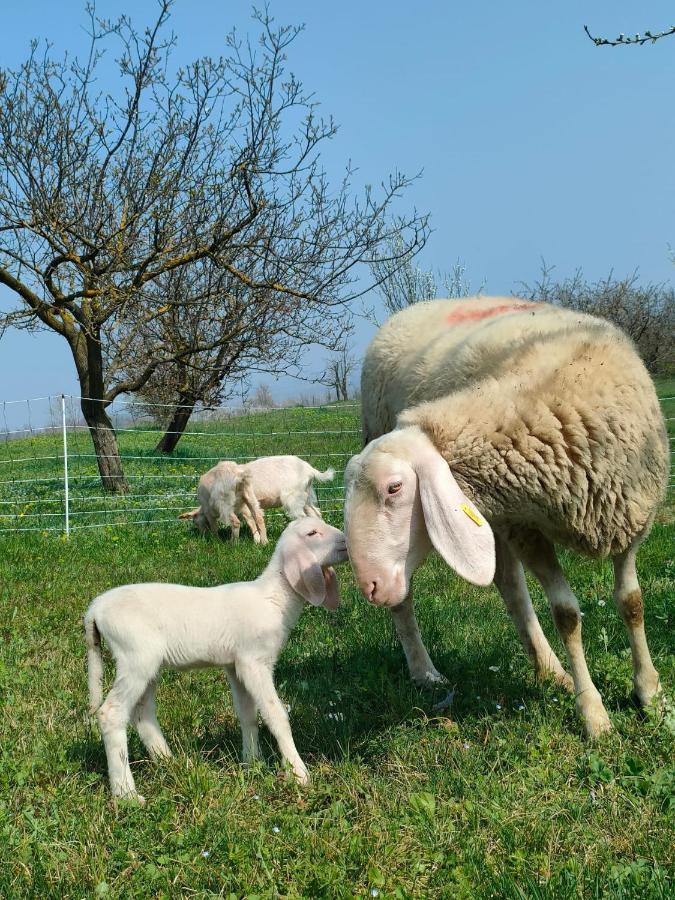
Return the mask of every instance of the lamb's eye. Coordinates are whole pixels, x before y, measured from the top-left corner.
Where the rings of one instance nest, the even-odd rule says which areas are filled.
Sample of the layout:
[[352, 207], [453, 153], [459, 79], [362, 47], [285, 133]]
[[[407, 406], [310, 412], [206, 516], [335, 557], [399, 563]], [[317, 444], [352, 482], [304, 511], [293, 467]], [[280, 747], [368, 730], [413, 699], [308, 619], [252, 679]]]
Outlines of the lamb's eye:
[[399, 492], [402, 486], [402, 481], [391, 483], [388, 487], [388, 492], [390, 495], [395, 494]]
[[314, 536], [318, 534], [317, 530], [313, 530], [308, 533], [307, 534], [308, 537]]

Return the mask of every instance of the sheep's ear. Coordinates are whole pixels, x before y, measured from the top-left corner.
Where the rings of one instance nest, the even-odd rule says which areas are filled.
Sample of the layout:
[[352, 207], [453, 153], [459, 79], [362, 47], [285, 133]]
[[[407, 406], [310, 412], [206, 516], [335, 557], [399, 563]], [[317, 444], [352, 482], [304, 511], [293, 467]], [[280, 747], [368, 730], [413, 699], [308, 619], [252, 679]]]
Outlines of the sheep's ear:
[[327, 581], [322, 570], [310, 549], [299, 542], [283, 558], [283, 572], [293, 589], [312, 605], [321, 606], [327, 599]]
[[488, 523], [472, 502], [463, 494], [443, 457], [435, 450], [424, 453], [415, 466], [426, 527], [433, 546], [449, 566], [465, 579], [473, 584], [486, 585], [493, 581], [495, 569], [495, 549], [493, 533]]

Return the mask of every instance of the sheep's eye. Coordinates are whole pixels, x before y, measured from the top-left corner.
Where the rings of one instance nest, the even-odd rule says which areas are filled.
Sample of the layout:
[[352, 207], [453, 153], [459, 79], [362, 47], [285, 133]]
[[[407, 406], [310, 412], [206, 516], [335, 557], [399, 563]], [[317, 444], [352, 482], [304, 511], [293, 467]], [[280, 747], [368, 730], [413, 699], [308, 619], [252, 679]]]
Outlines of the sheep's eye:
[[311, 531], [306, 535], [309, 537], [317, 535], [318, 531], [316, 529]]
[[388, 487], [388, 492], [390, 495], [395, 494], [399, 492], [402, 486], [402, 481], [391, 483]]

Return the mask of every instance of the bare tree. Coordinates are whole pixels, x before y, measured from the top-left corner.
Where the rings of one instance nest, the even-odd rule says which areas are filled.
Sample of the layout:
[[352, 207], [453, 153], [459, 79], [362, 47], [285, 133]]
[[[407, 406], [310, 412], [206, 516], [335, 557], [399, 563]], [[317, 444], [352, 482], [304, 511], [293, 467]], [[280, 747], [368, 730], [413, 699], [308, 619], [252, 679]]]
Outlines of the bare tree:
[[554, 267], [542, 263], [541, 275], [532, 285], [524, 283], [519, 286], [518, 295], [534, 300], [540, 300], [605, 318], [617, 325], [632, 338], [651, 374], [670, 375], [675, 369], [675, 354], [673, 340], [675, 329], [675, 289], [663, 284], [640, 284], [637, 271], [622, 278], [616, 278], [611, 271], [606, 278], [593, 282], [586, 280], [579, 269], [570, 277], [557, 281], [552, 278]]
[[[397, 173], [384, 182], [379, 197], [368, 187], [360, 200], [351, 200], [351, 171], [333, 188], [319, 166], [319, 146], [335, 134], [335, 123], [318, 117], [314, 100], [285, 68], [286, 51], [301, 29], [275, 26], [267, 11], [255, 14], [260, 37], [256, 46], [231, 33], [222, 59], [202, 58], [171, 75], [170, 57], [175, 37], [164, 34], [172, 2], [161, 0], [155, 24], [139, 35], [126, 16], [114, 22], [98, 19], [90, 7], [90, 48], [86, 60], [52, 59], [50, 47], [33, 44], [28, 58], [17, 70], [0, 70], [0, 282], [14, 292], [19, 306], [0, 318], [0, 325], [53, 330], [69, 343], [81, 387], [81, 407], [92, 437], [105, 489], [127, 490], [115, 435], [105, 408], [120, 394], [136, 392], [164, 367], [225, 346], [223, 335], [203, 334], [183, 347], [140, 341], [142, 335], [184, 305], [188, 319], [192, 292], [165, 298], [158, 286], [168, 274], [209, 260], [250, 289], [303, 304], [335, 308], [348, 303], [367, 289], [354, 267], [370, 263], [385, 240], [401, 228], [406, 255], [425, 244], [428, 220], [414, 212], [401, 221], [391, 218], [391, 205], [411, 180]], [[117, 93], [101, 90], [100, 61], [108, 43], [119, 46]], [[139, 356], [131, 373], [128, 364], [131, 349]]]
[[252, 406], [259, 408], [268, 409], [276, 407], [269, 385], [262, 383], [257, 387], [252, 400]]
[[333, 390], [337, 401], [349, 400], [350, 380], [359, 362], [345, 343], [339, 350], [335, 351], [333, 356], [328, 362], [324, 371], [318, 379], [319, 383]]
[[[156, 281], [157, 290], [168, 309], [165, 314], [142, 322], [142, 327], [135, 331], [135, 345], [126, 355], [128, 366], [114, 376], [130, 379], [147, 361], [149, 351], [168, 358], [170, 362], [159, 366], [139, 392], [146, 404], [164, 404], [166, 415], [160, 417], [166, 430], [156, 449], [167, 454], [175, 448], [196, 406], [212, 406], [222, 403], [252, 372], [299, 375], [305, 351], [310, 343], [332, 348], [350, 328], [339, 306], [311, 302], [272, 290], [251, 288], [212, 260], [204, 260], [185, 269], [170, 272]], [[253, 271], [257, 261], [251, 259], [243, 268]]]
[[[438, 276], [431, 270], [425, 270], [414, 263], [414, 253], [405, 251], [405, 246], [402, 236], [396, 235], [387, 241], [383, 251], [371, 264], [371, 269], [379, 294], [388, 313], [393, 314], [417, 302], [433, 299], [441, 295], [450, 298], [467, 296], [472, 293], [470, 283], [466, 277], [466, 267], [458, 260], [453, 266], [451, 272], [439, 272]], [[380, 324], [371, 309], [366, 315], [376, 324]], [[483, 282], [475, 293], [480, 293], [484, 286]]]
[[675, 34], [675, 24], [669, 28], [659, 32], [651, 32], [649, 29], [642, 34], [638, 33], [632, 36], [627, 36], [621, 33], [614, 39], [609, 39], [592, 35], [587, 25], [584, 25], [584, 31], [593, 43], [597, 46], [639, 45], [647, 43], [654, 43], [661, 38]]

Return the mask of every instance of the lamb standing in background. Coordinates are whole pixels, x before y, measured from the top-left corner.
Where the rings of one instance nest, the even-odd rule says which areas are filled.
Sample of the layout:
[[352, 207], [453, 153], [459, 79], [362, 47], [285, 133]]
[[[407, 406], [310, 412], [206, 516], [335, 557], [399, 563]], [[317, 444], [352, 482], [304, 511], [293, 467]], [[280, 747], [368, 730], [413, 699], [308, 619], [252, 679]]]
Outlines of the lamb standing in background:
[[[494, 579], [539, 676], [549, 674], [575, 691], [577, 708], [590, 736], [611, 728], [609, 718], [588, 671], [582, 646], [580, 609], [555, 556], [555, 543], [593, 557], [612, 556], [615, 574], [614, 598], [627, 629], [632, 651], [636, 697], [647, 705], [661, 687], [645, 639], [642, 598], [635, 567], [636, 551], [650, 530], [657, 507], [665, 495], [669, 470], [667, 437], [654, 386], [628, 337], [604, 320], [547, 305], [508, 298], [482, 297], [419, 303], [393, 316], [379, 331], [367, 351], [362, 374], [363, 420], [365, 448], [347, 467], [345, 517], [350, 557], [363, 594], [373, 603], [391, 607], [412, 676], [421, 682], [441, 679], [420, 638], [412, 606], [410, 578], [433, 545], [448, 564], [469, 581], [486, 585]], [[545, 637], [528, 594], [522, 563], [532, 571], [546, 593], [572, 668], [570, 680]]]
[[[171, 755], [155, 714], [155, 693], [159, 671], [163, 666], [178, 669], [223, 665], [232, 690], [233, 701], [241, 726], [245, 762], [259, 757], [257, 715], [258, 709], [277, 742], [282, 755], [300, 783], [308, 782], [308, 772], [295, 747], [286, 711], [275, 690], [272, 671], [306, 602], [335, 609], [339, 603], [336, 574], [331, 566], [347, 559], [344, 534], [318, 518], [306, 517], [287, 525], [264, 572], [254, 581], [202, 588], [168, 584], [135, 584], [112, 589], [94, 599], [84, 617], [88, 662], [88, 681], [91, 712], [96, 713], [105, 745], [112, 795], [145, 801], [137, 793], [128, 760], [127, 725], [131, 718], [151, 758]], [[102, 703], [102, 674], [101, 637], [106, 641], [117, 665], [114, 686]]]
[[217, 533], [219, 519], [224, 525], [231, 524], [233, 541], [238, 539], [240, 525], [236, 513], [241, 513], [253, 533], [255, 542], [266, 544], [267, 538], [263, 515], [260, 508], [282, 507], [290, 520], [306, 516], [321, 516], [313, 484], [314, 480], [325, 482], [333, 479], [335, 474], [332, 467], [322, 473], [297, 456], [285, 455], [258, 458], [244, 465], [224, 460], [201, 477], [198, 492], [201, 507], [179, 515], [181, 519], [193, 519], [202, 533], [208, 524], [213, 533]]

